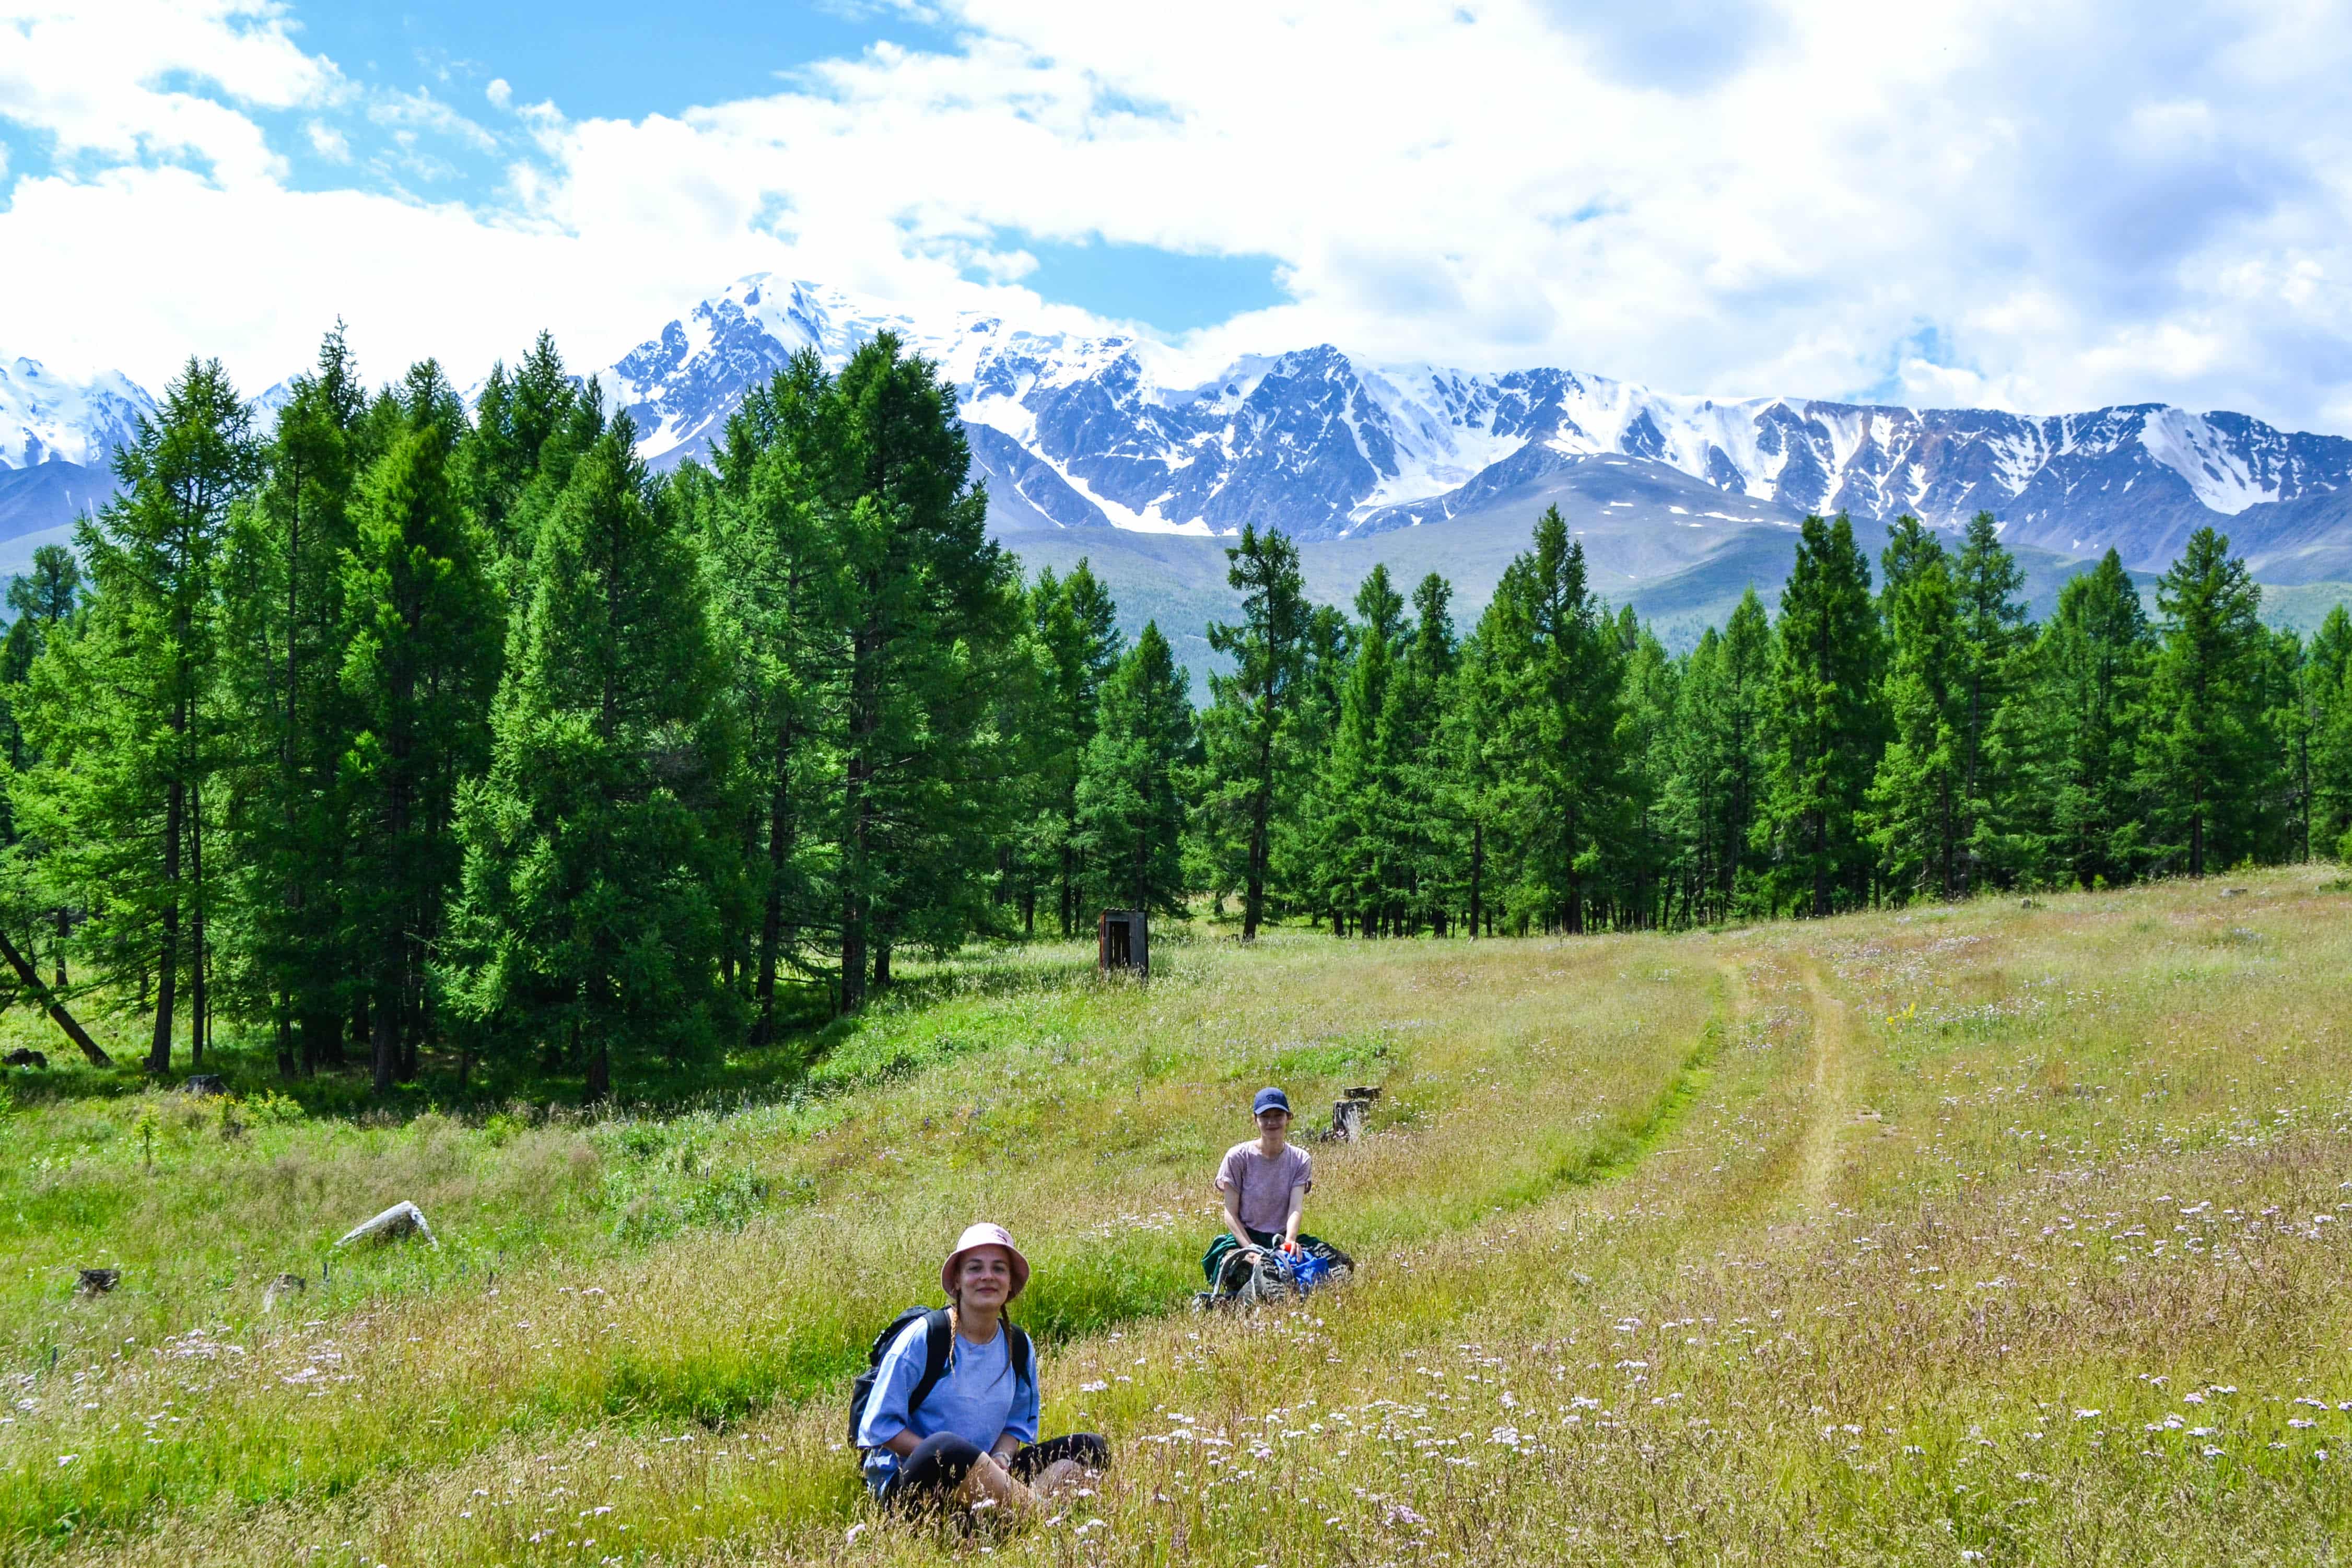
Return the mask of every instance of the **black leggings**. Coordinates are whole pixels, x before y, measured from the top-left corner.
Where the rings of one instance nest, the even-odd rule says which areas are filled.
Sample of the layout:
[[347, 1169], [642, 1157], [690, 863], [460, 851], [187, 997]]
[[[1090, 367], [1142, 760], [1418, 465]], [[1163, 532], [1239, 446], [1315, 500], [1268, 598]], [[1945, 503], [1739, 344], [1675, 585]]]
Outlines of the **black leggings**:
[[[908, 1505], [936, 1503], [960, 1487], [984, 1451], [961, 1436], [944, 1431], [922, 1439], [912, 1452], [901, 1458], [880, 1494], [882, 1501]], [[1006, 1462], [1012, 1475], [1025, 1483], [1052, 1464], [1069, 1458], [1097, 1471], [1107, 1468], [1108, 1453], [1107, 1441], [1095, 1434], [1072, 1434], [1022, 1447]]]

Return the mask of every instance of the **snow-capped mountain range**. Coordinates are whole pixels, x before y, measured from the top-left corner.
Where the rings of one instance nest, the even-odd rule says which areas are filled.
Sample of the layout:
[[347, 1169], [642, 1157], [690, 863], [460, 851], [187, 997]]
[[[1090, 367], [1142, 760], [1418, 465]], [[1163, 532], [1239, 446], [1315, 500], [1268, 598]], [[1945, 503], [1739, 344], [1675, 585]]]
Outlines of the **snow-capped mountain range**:
[[0, 361], [0, 468], [26, 468], [55, 460], [100, 468], [110, 451], [135, 439], [138, 419], [155, 411], [150, 394], [118, 373], [108, 372], [87, 383], [77, 383], [49, 373], [37, 361], [19, 358]]
[[1203, 380], [1160, 374], [1169, 356], [1146, 341], [1036, 331], [976, 312], [927, 320], [836, 290], [763, 275], [742, 279], [602, 373], [605, 386], [646, 432], [643, 451], [658, 465], [704, 452], [747, 387], [808, 346], [835, 363], [883, 329], [939, 363], [954, 385], [993, 500], [1052, 525], [1223, 534], [1247, 522], [1281, 527], [1302, 540], [1348, 538], [1443, 523], [1580, 461], [1605, 456], [1666, 467], [1722, 492], [1725, 521], [1778, 521], [1812, 510], [1887, 520], [1906, 510], [1948, 528], [1990, 509], [2012, 540], [2074, 556], [2117, 546], [2131, 563], [2162, 567], [2194, 527], [2267, 507], [2352, 498], [2352, 438], [2284, 432], [2245, 416], [2138, 404], [2052, 417], [1766, 397], [1735, 402], [1661, 394], [1637, 384], [1553, 367], [1496, 373], [1369, 362], [1328, 344], [1241, 360]]
[[[2249, 416], [2143, 404], [2050, 416], [1869, 405], [1783, 397], [1727, 401], [1661, 394], [1638, 384], [1554, 367], [1490, 373], [1368, 361], [1328, 344], [1244, 358], [1202, 379], [1161, 346], [1127, 335], [1077, 336], [972, 312], [925, 317], [812, 283], [758, 274], [737, 281], [597, 374], [611, 402], [633, 414], [647, 459], [661, 467], [705, 454], [746, 391], [806, 347], [835, 363], [885, 329], [937, 363], [954, 385], [1001, 531], [1092, 529], [1223, 535], [1248, 523], [1278, 526], [1303, 541], [1361, 539], [1402, 529], [1440, 529], [1488, 509], [1522, 507], [1550, 482], [1594, 463], [1651, 472], [1688, 503], [1654, 509], [1683, 519], [1784, 526], [1811, 510], [1885, 521], [1906, 510], [1948, 528], [1989, 509], [2011, 542], [2076, 558], [2116, 546], [2130, 564], [2161, 570], [2196, 526], [2220, 522], [2247, 553], [2290, 559], [2291, 581], [2352, 577], [2352, 438], [2284, 432]], [[78, 386], [21, 360], [0, 365], [0, 468], [61, 461], [96, 466], [153, 403], [120, 374]]]

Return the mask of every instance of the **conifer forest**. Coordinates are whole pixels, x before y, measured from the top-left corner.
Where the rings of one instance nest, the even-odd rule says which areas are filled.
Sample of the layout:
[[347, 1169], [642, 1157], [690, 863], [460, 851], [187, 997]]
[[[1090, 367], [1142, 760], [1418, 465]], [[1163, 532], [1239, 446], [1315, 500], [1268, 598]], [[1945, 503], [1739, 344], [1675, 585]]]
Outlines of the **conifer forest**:
[[658, 474], [546, 338], [467, 405], [432, 363], [372, 392], [336, 333], [269, 419], [212, 363], [190, 362], [119, 465], [120, 494], [11, 585], [0, 673], [0, 933], [16, 994], [54, 1014], [134, 1012], [154, 1073], [200, 1068], [217, 1032], [274, 1049], [282, 1074], [363, 1068], [385, 1095], [432, 1055], [459, 1073], [557, 1073], [596, 1100], [646, 1064], [693, 1064], [858, 1008], [890, 982], [893, 955], [1089, 929], [1103, 906], [1300, 924], [1361, 940], [1685, 928], [2352, 856], [2352, 620], [2340, 606], [2311, 639], [2266, 628], [2247, 568], [2210, 528], [2164, 574], [2151, 610], [2115, 554], [2067, 583], [2048, 622], [2028, 623], [2021, 572], [1983, 513], [1958, 539], [1904, 518], [1874, 563], [1843, 518], [1810, 519], [1775, 613], [1756, 592], [1684, 654], [1594, 595], [1570, 520], [1547, 510], [1483, 611], [1459, 623], [1447, 581], [1366, 576], [1349, 612], [1309, 602], [1287, 537], [1247, 527], [1226, 551], [1243, 613], [1209, 631], [1223, 668], [1196, 693], [1156, 625], [1124, 638], [1109, 592], [1087, 568], [1031, 575], [991, 537], [950, 387], [887, 334], [831, 372], [807, 353], [748, 397], [709, 458]]

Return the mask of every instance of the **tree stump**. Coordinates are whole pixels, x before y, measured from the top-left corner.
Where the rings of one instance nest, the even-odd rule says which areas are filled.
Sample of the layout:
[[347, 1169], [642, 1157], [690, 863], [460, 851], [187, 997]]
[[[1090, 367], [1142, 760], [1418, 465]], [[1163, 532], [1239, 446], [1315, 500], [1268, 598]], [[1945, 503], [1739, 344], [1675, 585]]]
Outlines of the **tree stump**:
[[215, 1075], [201, 1074], [192, 1076], [182, 1084], [182, 1092], [188, 1095], [200, 1097], [224, 1095], [227, 1092], [224, 1079]]
[[84, 1297], [93, 1297], [110, 1292], [119, 1284], [121, 1276], [118, 1268], [84, 1268], [79, 1270], [77, 1293]]
[[7, 1053], [0, 1061], [8, 1066], [45, 1069], [49, 1066], [45, 1053], [28, 1048], [19, 1048]]
[[272, 1312], [277, 1303], [282, 1299], [301, 1294], [307, 1288], [307, 1279], [301, 1275], [289, 1272], [278, 1275], [265, 1290], [263, 1308], [265, 1313]]
[[1370, 1101], [1350, 1098], [1334, 1102], [1331, 1135], [1332, 1142], [1355, 1142], [1363, 1135]]

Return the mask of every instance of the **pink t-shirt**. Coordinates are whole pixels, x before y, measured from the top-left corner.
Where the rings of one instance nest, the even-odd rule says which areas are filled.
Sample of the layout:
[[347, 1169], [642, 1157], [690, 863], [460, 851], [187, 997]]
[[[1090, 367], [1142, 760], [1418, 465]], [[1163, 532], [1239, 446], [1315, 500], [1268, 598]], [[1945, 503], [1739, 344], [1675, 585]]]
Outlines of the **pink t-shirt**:
[[1279, 1235], [1286, 1229], [1293, 1191], [1312, 1190], [1311, 1162], [1306, 1152], [1294, 1144], [1286, 1145], [1280, 1154], [1270, 1159], [1262, 1152], [1255, 1139], [1234, 1145], [1223, 1158], [1214, 1184], [1221, 1193], [1238, 1192], [1239, 1197], [1234, 1206], [1245, 1228]]

